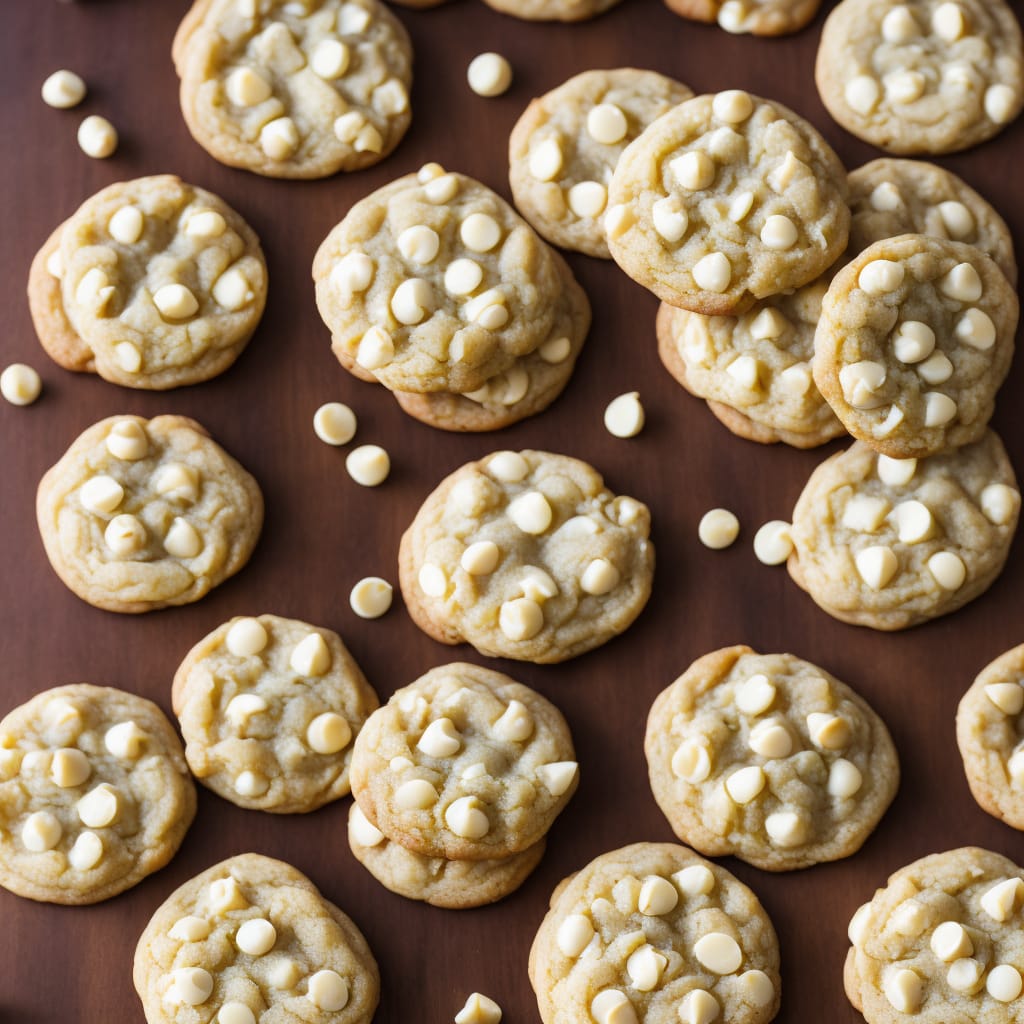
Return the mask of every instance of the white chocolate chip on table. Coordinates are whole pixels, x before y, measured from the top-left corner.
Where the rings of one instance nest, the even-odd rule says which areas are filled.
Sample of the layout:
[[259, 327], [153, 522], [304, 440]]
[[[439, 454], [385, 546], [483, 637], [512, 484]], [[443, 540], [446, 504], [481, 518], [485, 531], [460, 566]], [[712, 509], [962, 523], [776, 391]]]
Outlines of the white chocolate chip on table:
[[390, 609], [393, 599], [393, 586], [381, 577], [365, 577], [357, 582], [353, 587], [350, 593], [350, 605], [352, 609], [361, 619], [375, 619], [381, 617]]
[[698, 526], [698, 535], [702, 544], [714, 550], [719, 550], [730, 547], [740, 532], [740, 523], [735, 514], [725, 508], [713, 508], [703, 515]]
[[467, 77], [468, 83], [473, 92], [483, 97], [490, 98], [502, 95], [508, 90], [512, 82], [512, 69], [507, 59], [496, 52], [485, 52], [474, 57], [467, 68]]
[[95, 159], [104, 159], [113, 155], [117, 148], [119, 140], [118, 134], [112, 123], [104, 117], [97, 115], [90, 115], [83, 120], [78, 128], [77, 137], [80, 148], [86, 155]]
[[163, 866], [174, 856], [194, 816], [196, 795], [178, 737], [158, 706], [145, 699], [119, 690], [81, 683], [45, 691], [7, 714], [0, 723], [0, 886], [33, 900], [65, 904], [91, 904], [116, 895]]
[[730, 33], [773, 37], [797, 32], [812, 20], [820, 5], [820, 0], [664, 0], [669, 9], [682, 17], [698, 21], [715, 23], [724, 30]]
[[629, 392], [618, 396], [609, 403], [604, 414], [604, 424], [609, 433], [616, 437], [623, 438], [632, 438], [641, 432], [645, 424], [645, 411], [637, 392]]
[[66, 69], [62, 69], [54, 72], [46, 78], [42, 86], [41, 92], [44, 102], [49, 106], [62, 109], [70, 108], [78, 105], [85, 98], [87, 90], [86, 85], [82, 78], [74, 72]]
[[380, 446], [367, 444], [352, 449], [346, 458], [346, 469], [350, 477], [358, 484], [365, 487], [376, 487], [383, 483], [390, 473], [391, 464], [388, 452]]
[[15, 406], [26, 406], [32, 404], [40, 395], [42, 388], [41, 380], [37, 371], [32, 367], [22, 363], [14, 363], [6, 367], [0, 375], [0, 393], [6, 401]]
[[313, 427], [316, 434], [324, 443], [334, 446], [343, 446], [353, 439], [356, 433], [357, 421], [354, 412], [345, 404], [338, 402], [329, 402], [318, 407], [313, 419]]

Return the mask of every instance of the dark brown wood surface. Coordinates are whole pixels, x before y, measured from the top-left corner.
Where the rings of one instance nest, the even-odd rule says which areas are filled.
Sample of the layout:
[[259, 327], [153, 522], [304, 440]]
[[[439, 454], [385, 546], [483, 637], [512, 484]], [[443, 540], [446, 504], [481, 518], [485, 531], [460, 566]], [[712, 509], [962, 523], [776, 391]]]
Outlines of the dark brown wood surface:
[[[673, 838], [650, 793], [641, 745], [646, 715], [654, 697], [703, 652], [741, 641], [763, 651], [792, 651], [825, 667], [860, 691], [889, 723], [901, 756], [904, 777], [896, 802], [861, 852], [845, 861], [785, 875], [766, 874], [730, 859], [724, 863], [759, 894], [780, 935], [784, 983], [781, 1022], [855, 1022], [840, 982], [849, 915], [897, 867], [930, 852], [975, 843], [1024, 860], [1022, 836], [978, 810], [969, 794], [954, 741], [954, 707], [979, 669], [1023, 637], [1024, 555], [1018, 542], [1005, 573], [987, 595], [953, 616], [903, 634], [889, 635], [841, 625], [816, 608], [781, 569], [759, 565], [750, 544], [760, 522], [789, 516], [805, 479], [830, 449], [804, 453], [737, 440], [674, 383], [656, 359], [653, 298], [609, 263], [569, 256], [594, 305], [594, 328], [567, 393], [544, 414], [496, 435], [460, 436], [439, 433], [404, 416], [385, 391], [357, 382], [338, 367], [314, 304], [309, 268], [317, 244], [357, 198], [431, 159], [476, 176], [507, 196], [506, 137], [528, 100], [587, 68], [632, 65], [661, 70], [703, 92], [738, 86], [780, 100], [813, 121], [850, 168], [881, 154], [847, 135], [825, 115], [811, 73], [822, 17], [797, 37], [774, 41], [739, 37], [673, 17], [657, 0], [630, 0], [592, 23], [564, 26], [516, 22], [470, 0], [419, 13], [397, 9], [415, 43], [414, 127], [393, 157], [369, 171], [313, 183], [278, 182], [220, 166], [190, 139], [180, 115], [169, 46], [185, 0], [4, 0], [0, 51], [1, 361], [32, 363], [44, 377], [45, 395], [27, 410], [0, 403], [0, 593], [0, 714], [50, 686], [78, 681], [117, 686], [155, 699], [169, 714], [171, 677], [189, 646], [231, 615], [270, 611], [339, 630], [383, 700], [430, 667], [455, 659], [484, 660], [469, 648], [444, 648], [415, 629], [398, 598], [385, 618], [365, 623], [347, 605], [352, 583], [371, 573], [397, 582], [397, 541], [424, 497], [453, 468], [497, 448], [547, 447], [592, 461], [615, 490], [650, 503], [658, 564], [651, 604], [627, 634], [595, 652], [558, 667], [495, 663], [555, 701], [571, 722], [582, 767], [582, 786], [553, 829], [545, 861], [517, 894], [490, 909], [446, 913], [384, 891], [350, 856], [345, 836], [346, 800], [304, 817], [244, 812], [200, 788], [199, 816], [171, 865], [116, 899], [81, 910], [33, 903], [0, 891], [0, 1023], [142, 1022], [130, 975], [135, 941], [153, 911], [176, 886], [221, 858], [252, 850], [290, 860], [358, 922], [380, 963], [383, 980], [378, 1024], [445, 1024], [474, 989], [496, 998], [510, 1024], [539, 1020], [525, 970], [529, 945], [556, 882], [601, 852], [635, 841]], [[36, 343], [23, 292], [32, 255], [52, 229], [87, 197], [111, 181], [168, 171], [219, 193], [248, 219], [263, 240], [272, 281], [266, 315], [248, 350], [229, 372], [202, 386], [159, 394], [132, 391], [54, 367]], [[66, 590], [46, 562], [34, 520], [36, 482], [81, 430], [104, 416], [121, 413], [193, 415], [258, 478], [268, 503], [264, 534], [248, 568], [195, 606], [132, 617], [95, 611]], [[991, 143], [943, 162], [987, 196], [1024, 238], [1024, 121]], [[346, 476], [343, 451], [319, 443], [310, 428], [313, 411], [329, 399], [349, 402], [359, 415], [358, 443], [383, 443], [392, 454], [393, 474], [379, 490], [361, 489]], [[464, 82], [468, 60], [488, 48], [505, 53], [516, 71], [513, 88], [497, 101], [475, 97]], [[605, 403], [631, 388], [641, 392], [649, 423], [637, 440], [615, 440], [601, 426]], [[995, 422], [1019, 468], [1024, 466], [1021, 360], [1004, 387]], [[108, 115], [121, 133], [120, 149], [110, 161], [91, 161], [76, 147], [76, 125], [89, 112]], [[43, 78], [58, 67], [73, 68], [88, 81], [90, 96], [77, 111], [50, 110], [38, 97]], [[744, 528], [734, 548], [717, 554], [700, 547], [695, 530], [702, 512], [720, 504], [736, 511]]]

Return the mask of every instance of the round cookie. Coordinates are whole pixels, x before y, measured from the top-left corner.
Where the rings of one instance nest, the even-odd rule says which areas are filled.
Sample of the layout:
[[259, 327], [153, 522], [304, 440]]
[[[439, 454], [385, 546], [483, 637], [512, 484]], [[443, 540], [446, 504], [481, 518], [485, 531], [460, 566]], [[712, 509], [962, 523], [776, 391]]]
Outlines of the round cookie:
[[192, 419], [167, 415], [148, 420], [135, 416], [115, 416], [100, 421], [82, 433], [39, 483], [36, 504], [37, 519], [46, 554], [59, 577], [76, 595], [96, 607], [118, 612], [137, 613], [195, 601], [243, 567], [255, 546], [263, 521], [263, 499], [256, 481]]
[[657, 316], [656, 329], [660, 359], [675, 379], [690, 393], [705, 400], [714, 415], [736, 435], [763, 444], [782, 442], [798, 448], [814, 448], [846, 432], [815, 386], [810, 368], [814, 334], [828, 280], [822, 278], [791, 293], [760, 301], [739, 317], [710, 317], [661, 303]]
[[833, 9], [823, 28], [814, 73], [821, 98], [832, 117], [852, 134], [896, 155], [947, 153], [968, 148], [995, 135], [1018, 115], [1024, 102], [1024, 47], [1017, 19], [1004, 0], [844, 0]]
[[930, 235], [975, 245], [995, 261], [1011, 285], [1017, 285], [1017, 271], [1012, 236], [1005, 221], [989, 203], [960, 178], [944, 168], [923, 161], [881, 158], [864, 165], [848, 174], [849, 202], [852, 214], [849, 249], [855, 255], [879, 240], [909, 233]]
[[165, 865], [175, 855], [195, 814], [196, 796], [178, 737], [160, 709], [150, 701], [124, 691], [85, 684], [73, 684], [42, 692], [0, 720], [0, 885], [17, 895], [41, 901], [65, 904], [90, 904], [115, 896]]
[[543, 857], [547, 841], [543, 838], [526, 850], [505, 859], [473, 860], [452, 860], [426, 857], [390, 840], [367, 819], [354, 801], [349, 810], [348, 839], [353, 856], [388, 890], [404, 897], [448, 909], [468, 909], [500, 901], [519, 888]]
[[172, 51], [180, 82], [180, 100], [186, 123], [194, 139], [218, 161], [270, 177], [315, 178], [365, 168], [380, 161], [396, 147], [411, 123], [409, 92], [412, 80], [412, 47], [407, 33], [397, 17], [375, 0], [198, 0], [179, 27]]
[[534, 21], [553, 21], [572, 22], [590, 19], [604, 12], [617, 4], [621, 0], [484, 0], [491, 8], [500, 12], [523, 20]]
[[187, 1024], [194, 1021], [238, 1022], [299, 1020], [331, 1024], [369, 1024], [379, 999], [380, 971], [360, 930], [340, 909], [325, 899], [309, 879], [287, 863], [251, 853], [227, 859], [181, 885], [157, 910], [142, 933], [135, 951], [133, 978], [148, 1024]]
[[1024, 830], [1024, 644], [1005, 652], [982, 671], [960, 701], [956, 718], [957, 740], [969, 785], [974, 798], [985, 811], [1019, 830]]
[[353, 795], [368, 820], [390, 839], [425, 857], [470, 860], [508, 858], [538, 844], [574, 793], [579, 777], [570, 732], [560, 712], [538, 693], [497, 672], [462, 662], [437, 667], [393, 695], [387, 705], [372, 714], [356, 740], [350, 772]]
[[779, 104], [736, 89], [685, 101], [650, 125], [623, 153], [611, 179], [605, 223], [611, 255], [627, 274], [669, 304], [710, 315], [739, 315], [758, 300], [809, 284], [835, 262], [846, 247], [850, 214], [846, 202], [846, 173], [836, 154], [809, 123]]
[[627, 67], [607, 70], [592, 70], [576, 75], [539, 98], [533, 99], [514, 127], [509, 140], [510, 185], [517, 208], [543, 237], [554, 244], [600, 258], [610, 258], [603, 221], [609, 181], [623, 149], [654, 120], [694, 94], [690, 88], [656, 72]]
[[656, 699], [649, 714], [645, 742], [650, 782], [657, 802], [679, 838], [707, 856], [733, 855], [764, 870], [785, 871], [850, 856], [860, 848], [894, 798], [900, 777], [897, 754], [885, 724], [857, 693], [816, 666], [788, 654], [762, 655], [743, 645], [715, 651], [699, 659]]
[[180, 723], [190, 769], [200, 782], [237, 806], [281, 813], [307, 812], [347, 794], [353, 739], [379, 701], [339, 636], [330, 630], [270, 614], [253, 618], [235, 618], [217, 628], [190, 650], [174, 677], [171, 703]]
[[267, 271], [259, 240], [242, 218], [218, 197], [168, 174], [113, 184], [90, 198], [48, 239], [33, 262], [29, 282], [29, 302], [34, 324], [45, 351], [63, 367], [97, 373], [112, 382], [134, 388], [159, 390], [197, 383], [225, 371], [241, 353], [261, 319], [267, 292]]
[[633, 498], [611, 494], [594, 468], [574, 458], [540, 451], [500, 452], [464, 466], [446, 478], [428, 497], [403, 536], [399, 553], [400, 584], [407, 609], [419, 628], [444, 644], [468, 642], [483, 654], [542, 663], [560, 662], [595, 648], [625, 630], [645, 606], [652, 584], [655, 551], [649, 539], [650, 515], [646, 506]]
[[393, 391], [469, 393], [483, 386], [488, 379], [511, 368], [518, 357], [528, 355], [550, 338], [559, 308], [563, 272], [554, 253], [501, 197], [475, 180], [429, 163], [416, 174], [402, 177], [355, 204], [322, 243], [312, 264], [318, 309], [332, 333], [332, 346], [343, 366], [353, 362]]
[[826, 460], [813, 473], [795, 505], [791, 534], [795, 549], [787, 562], [790, 575], [826, 612], [843, 621], [882, 630], [900, 630], [954, 611], [980, 595], [994, 582], [1005, 562], [1018, 520], [1021, 499], [1013, 470], [1000, 439], [990, 430], [975, 444], [926, 459], [893, 460], [860, 442]]
[[820, 4], [820, 0], [723, 0], [665, 0], [667, 6], [682, 17], [704, 22], [716, 22], [722, 28], [731, 33], [749, 33], [760, 36], [778, 36], [797, 32], [812, 20]]
[[994, 410], [995, 395], [1010, 368], [1019, 309], [1017, 296], [995, 262], [973, 246], [922, 235], [904, 235], [874, 243], [838, 272], [825, 295], [815, 335], [813, 369], [815, 383], [851, 435], [892, 458], [923, 457], [974, 442], [982, 436]]
[[1021, 926], [1021, 909], [1024, 904], [1024, 872], [1009, 859], [981, 848], [967, 847], [927, 856], [895, 872], [873, 898], [856, 912], [848, 927], [852, 947], [848, 952], [844, 975], [847, 996], [870, 1024], [892, 1024], [909, 1018], [921, 1024], [1011, 1024], [1019, 1019], [1024, 932]]
[[568, 1024], [592, 1020], [600, 1024], [660, 1024], [716, 1020], [746, 1024], [766, 1024], [778, 1012], [781, 989], [778, 943], [771, 922], [754, 893], [726, 870], [679, 845], [640, 843], [601, 855], [557, 888], [530, 950], [529, 973], [544, 1024]]

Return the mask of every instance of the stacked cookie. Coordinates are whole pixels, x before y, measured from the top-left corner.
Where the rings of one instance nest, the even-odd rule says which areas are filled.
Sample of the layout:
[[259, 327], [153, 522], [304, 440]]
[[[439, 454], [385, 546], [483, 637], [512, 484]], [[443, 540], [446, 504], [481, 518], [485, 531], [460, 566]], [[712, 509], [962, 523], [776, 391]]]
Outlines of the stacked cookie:
[[504, 675], [469, 664], [456, 663], [435, 668], [394, 694], [387, 705], [372, 714], [357, 737], [349, 773], [355, 801], [349, 816], [349, 841], [354, 855], [384, 886], [406, 897], [449, 908], [467, 908], [493, 902], [511, 893], [524, 881], [543, 855], [546, 833], [578, 785], [578, 771], [568, 726], [559, 711], [539, 694]]

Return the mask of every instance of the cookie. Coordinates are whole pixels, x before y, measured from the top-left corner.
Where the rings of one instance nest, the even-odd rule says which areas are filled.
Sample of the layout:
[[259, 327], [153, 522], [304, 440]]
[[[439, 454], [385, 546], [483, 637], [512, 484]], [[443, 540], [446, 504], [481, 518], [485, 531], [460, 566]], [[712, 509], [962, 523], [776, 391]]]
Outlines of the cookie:
[[704, 398], [714, 415], [734, 434], [762, 444], [782, 442], [798, 448], [814, 448], [846, 432], [814, 384], [810, 364], [813, 353], [814, 334], [828, 282], [824, 276], [790, 294], [762, 300], [740, 317], [706, 316], [662, 303], [656, 321], [659, 355], [664, 366], [685, 389], [697, 397]]
[[467, 464], [446, 478], [425, 501], [401, 541], [399, 556], [400, 583], [407, 609], [419, 628], [444, 644], [468, 642], [483, 654], [542, 663], [558, 662], [591, 650], [625, 630], [642, 610], [650, 594], [654, 563], [648, 507], [633, 498], [613, 495], [591, 465], [566, 456], [537, 451], [499, 452]]
[[471, 860], [507, 858], [537, 844], [570, 799], [579, 780], [569, 728], [560, 712], [538, 693], [504, 675], [472, 664], [456, 663], [437, 667], [393, 695], [386, 706], [373, 713], [356, 739], [350, 772], [353, 795], [369, 821], [390, 839], [425, 857]]
[[821, 0], [723, 0], [665, 0], [667, 6], [682, 17], [703, 22], [716, 22], [722, 28], [731, 33], [749, 33], [760, 36], [778, 36], [797, 32], [813, 19]]
[[611, 179], [605, 223], [611, 255], [627, 274], [669, 304], [710, 315], [738, 315], [750, 308], [756, 300], [796, 289], [819, 277], [842, 253], [847, 243], [850, 213], [846, 204], [846, 173], [832, 149], [809, 123], [779, 104], [736, 90], [689, 99], [655, 121], [625, 149]]
[[324, 898], [310, 880], [288, 864], [250, 852], [224, 860], [183, 884], [159, 907], [142, 933], [135, 951], [133, 978], [148, 1024], [185, 1024], [199, 1020], [230, 1024], [254, 1024], [258, 1020], [299, 1020], [332, 1024], [369, 1024], [379, 999], [380, 980], [376, 962], [359, 928], [337, 907]]
[[862, 846], [895, 796], [899, 780], [898, 756], [883, 721], [858, 694], [817, 666], [788, 654], [759, 655], [746, 645], [717, 650], [699, 659], [655, 700], [648, 718], [645, 745], [650, 782], [656, 800], [679, 838], [707, 856], [733, 855], [764, 870], [785, 871], [850, 856]]
[[61, 580], [78, 596], [94, 606], [115, 612], [136, 613], [193, 602], [245, 566], [263, 526], [263, 499], [256, 481], [194, 421], [185, 417], [165, 415], [149, 420], [135, 416], [114, 416], [98, 422], [81, 434], [39, 483], [36, 505], [37, 519], [46, 554]]
[[971, 792], [980, 806], [989, 813], [1017, 829], [1024, 830], [1024, 644], [1005, 652], [982, 671], [960, 701], [956, 718], [957, 740]]
[[949, 1024], [954, 1021], [984, 1024], [1011, 1024], [1019, 1019], [1024, 947], [1021, 912], [1024, 901], [1024, 871], [1001, 855], [972, 846], [929, 855], [895, 872], [873, 898], [856, 912], [848, 927], [852, 947], [848, 953], [844, 975], [847, 996], [870, 1024], [894, 1024], [911, 1018], [924, 1024]]
[[168, 174], [113, 184], [95, 195], [51, 235], [33, 261], [28, 288], [30, 309], [41, 344], [54, 361], [70, 370], [93, 372], [114, 383], [140, 389], [161, 390], [204, 381], [226, 370], [240, 355], [261, 319], [267, 292], [267, 271], [259, 240], [243, 219], [218, 197]]
[[397, 146], [411, 122], [409, 95], [412, 79], [412, 46], [401, 22], [378, 0], [198, 0], [178, 28], [172, 53], [180, 80], [181, 109], [192, 137], [219, 162], [271, 177], [311, 179], [364, 168], [380, 161]]
[[252, 618], [237, 617], [223, 624], [192, 648], [174, 676], [171, 704], [180, 722], [190, 769], [199, 781], [226, 799], [242, 807], [282, 813], [307, 812], [348, 793], [353, 739], [378, 703], [377, 697], [339, 636], [330, 630], [270, 614]]
[[160, 709], [150, 701], [124, 691], [85, 684], [73, 684], [45, 691], [6, 715], [0, 723], [0, 885], [18, 895], [35, 900], [63, 904], [91, 904], [115, 896], [165, 865], [176, 853], [195, 814], [196, 796], [178, 737]]
[[357, 804], [350, 805], [348, 824], [348, 842], [354, 857], [388, 890], [404, 897], [448, 909], [468, 909], [493, 903], [506, 897], [520, 887], [542, 858], [547, 842], [543, 838], [522, 852], [505, 859], [471, 860], [454, 860], [426, 857], [390, 840], [367, 819]]
[[601, 855], [557, 888], [530, 950], [529, 973], [544, 1024], [567, 1024], [592, 1020], [599, 1024], [669, 1024], [718, 1020], [735, 1024], [766, 1024], [778, 1012], [781, 989], [778, 943], [771, 922], [754, 893], [726, 870], [679, 845], [640, 843]]
[[836, 274], [825, 296], [815, 334], [813, 368], [815, 384], [850, 434], [891, 458], [923, 457], [974, 442], [982, 436], [994, 410], [995, 395], [1010, 367], [1019, 312], [1017, 295], [993, 260], [971, 245], [921, 235], [904, 235], [874, 243]]
[[924, 161], [881, 158], [864, 165], [848, 174], [849, 200], [852, 215], [849, 248], [854, 255], [880, 240], [910, 233], [923, 234], [970, 244], [982, 250], [995, 261], [1011, 285], [1017, 285], [1017, 270], [1012, 237], [1004, 220], [986, 200], [952, 172]]
[[489, 7], [504, 14], [528, 21], [551, 21], [572, 22], [590, 19], [604, 12], [617, 4], [621, 0], [485, 0]]
[[924, 459], [893, 460], [860, 442], [828, 459], [815, 470], [796, 503], [791, 532], [794, 550], [787, 563], [791, 577], [827, 612], [842, 621], [883, 630], [899, 630], [952, 612], [982, 594], [994, 581], [1004, 565], [1017, 524], [1021, 499], [1013, 470], [1000, 439], [991, 430], [973, 445]]
[[584, 71], [531, 102], [514, 127], [509, 140], [510, 183], [516, 207], [545, 239], [556, 245], [600, 258], [610, 258], [603, 222], [608, 185], [621, 153], [648, 125], [677, 104], [694, 96], [690, 88], [656, 72], [627, 68]]
[[1017, 19], [1004, 0], [843, 0], [831, 13], [824, 25], [817, 55], [815, 75], [820, 98], [834, 119], [850, 133], [891, 153], [901, 155], [949, 153], [971, 147], [995, 135], [1018, 115], [1024, 103], [1024, 47]]

